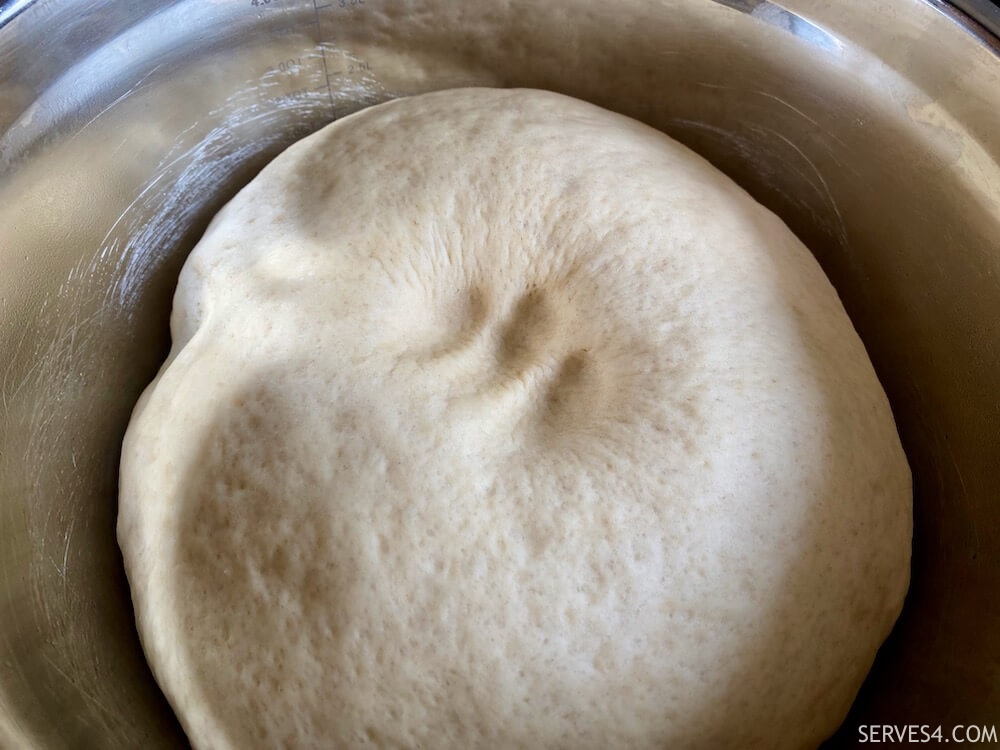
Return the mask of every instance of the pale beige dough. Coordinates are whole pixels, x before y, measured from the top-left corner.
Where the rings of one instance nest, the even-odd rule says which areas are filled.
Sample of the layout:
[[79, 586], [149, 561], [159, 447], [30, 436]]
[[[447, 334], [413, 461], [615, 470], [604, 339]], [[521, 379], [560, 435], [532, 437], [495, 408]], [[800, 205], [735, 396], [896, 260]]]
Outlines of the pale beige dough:
[[137, 407], [123, 448], [119, 533], [144, 647], [156, 676], [197, 748], [801, 748], [815, 746], [839, 724], [901, 606], [909, 577], [911, 478], [885, 396], [841, 303], [812, 256], [782, 223], [701, 158], [655, 130], [582, 102], [544, 91], [464, 89], [393, 101], [345, 118], [289, 148], [219, 213], [182, 272], [175, 300], [171, 357]]

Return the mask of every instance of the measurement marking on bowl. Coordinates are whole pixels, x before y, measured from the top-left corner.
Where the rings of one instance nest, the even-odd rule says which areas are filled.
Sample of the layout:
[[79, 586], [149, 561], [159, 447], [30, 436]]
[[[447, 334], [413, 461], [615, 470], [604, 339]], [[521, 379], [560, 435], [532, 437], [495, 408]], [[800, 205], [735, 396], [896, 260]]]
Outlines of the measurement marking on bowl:
[[[327, 59], [325, 46], [320, 43], [320, 49], [328, 96], [331, 113], [335, 112], [335, 106], [333, 92], [330, 83], [330, 73]], [[313, 0], [313, 4], [317, 37], [318, 41], [323, 39], [322, 26], [320, 19], [320, 6], [317, 0]], [[322, 7], [329, 7], [325, 5]]]
[[364, 10], [369, 0], [312, 0], [314, 21], [319, 50], [322, 58], [323, 71], [326, 84], [331, 112], [335, 114], [336, 110], [335, 99], [331, 80], [345, 75], [353, 75], [358, 73], [369, 74], [373, 71], [369, 62], [355, 58], [347, 52], [341, 52], [342, 57], [347, 58], [339, 63], [336, 68], [331, 70], [331, 65], [328, 55], [329, 50], [323, 30], [323, 26], [320, 11], [329, 10], [337, 11], [344, 10]]
[[269, 67], [265, 70], [264, 75], [282, 74], [297, 75], [303, 67], [303, 57], [296, 57], [283, 60]]
[[334, 78], [345, 75], [350, 75], [356, 73], [370, 73], [372, 70], [371, 64], [366, 61], [353, 59], [348, 62], [346, 69], [341, 69], [329, 71], [327, 79]]
[[335, 2], [328, 2], [321, 5], [317, 6], [317, 10], [320, 10], [333, 7], [344, 9], [349, 8], [353, 8], [363, 6], [366, 4], [366, 0], [335, 0]]

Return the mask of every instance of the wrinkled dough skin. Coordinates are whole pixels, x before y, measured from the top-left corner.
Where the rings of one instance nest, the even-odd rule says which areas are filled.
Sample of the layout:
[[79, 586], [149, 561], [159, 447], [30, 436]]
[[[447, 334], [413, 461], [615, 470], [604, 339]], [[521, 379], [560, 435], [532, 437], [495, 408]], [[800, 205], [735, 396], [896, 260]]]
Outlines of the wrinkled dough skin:
[[657, 131], [580, 101], [540, 91], [465, 89], [393, 101], [340, 120], [285, 151], [219, 213], [185, 266], [176, 292], [171, 357], [134, 412], [122, 459], [119, 533], [143, 642], [154, 673], [197, 748], [813, 748], [837, 727], [899, 612], [909, 577], [911, 479], [884, 393], [834, 291], [813, 258], [781, 222], [705, 161]]

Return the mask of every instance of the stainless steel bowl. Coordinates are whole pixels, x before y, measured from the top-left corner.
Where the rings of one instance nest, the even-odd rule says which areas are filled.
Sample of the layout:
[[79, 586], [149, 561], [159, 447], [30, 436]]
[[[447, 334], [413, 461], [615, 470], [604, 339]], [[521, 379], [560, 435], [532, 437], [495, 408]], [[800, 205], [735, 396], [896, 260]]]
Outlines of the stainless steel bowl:
[[[863, 724], [1000, 724], [1000, 54], [991, 33], [939, 0], [564, 0], [455, 3], [439, 0], [17, 0], [0, 7], [0, 747], [182, 747], [184, 738], [148, 671], [139, 647], [114, 531], [119, 444], [134, 401], [166, 353], [169, 298], [179, 266], [214, 211], [285, 145], [336, 117], [389, 97], [460, 85], [529, 86], [563, 91], [642, 119], [699, 150], [784, 218], [817, 255], [838, 288], [888, 391], [915, 475], [914, 578], [904, 612], [833, 747], [855, 744]], [[990, 22], [984, 0], [972, 2]]]

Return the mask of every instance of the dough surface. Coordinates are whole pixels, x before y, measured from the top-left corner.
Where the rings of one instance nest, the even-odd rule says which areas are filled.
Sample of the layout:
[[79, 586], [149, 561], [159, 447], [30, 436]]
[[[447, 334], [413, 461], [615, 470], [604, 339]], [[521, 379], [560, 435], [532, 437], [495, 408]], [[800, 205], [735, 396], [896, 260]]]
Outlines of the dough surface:
[[900, 610], [909, 575], [911, 479], [884, 393], [836, 294], [814, 259], [784, 225], [707, 162], [657, 131], [584, 102], [541, 91], [460, 89], [393, 101], [342, 119], [286, 150], [219, 213], [183, 269], [174, 302], [172, 354], [134, 412], [123, 449], [118, 532], [147, 660], [196, 748], [803, 748], [817, 745], [838, 726]]

